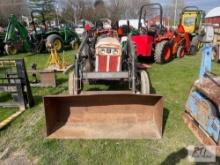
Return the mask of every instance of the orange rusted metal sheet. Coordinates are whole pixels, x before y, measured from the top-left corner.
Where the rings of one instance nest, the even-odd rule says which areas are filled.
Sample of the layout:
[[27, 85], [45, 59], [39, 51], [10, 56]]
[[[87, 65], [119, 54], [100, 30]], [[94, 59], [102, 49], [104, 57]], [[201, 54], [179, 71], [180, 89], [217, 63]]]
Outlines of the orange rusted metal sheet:
[[162, 136], [163, 114], [163, 100], [162, 96], [152, 95], [119, 94], [94, 94], [90, 95], [64, 96], [50, 96], [44, 97], [44, 103], [46, 122], [47, 135], [49, 138], [64, 139], [160, 139]]

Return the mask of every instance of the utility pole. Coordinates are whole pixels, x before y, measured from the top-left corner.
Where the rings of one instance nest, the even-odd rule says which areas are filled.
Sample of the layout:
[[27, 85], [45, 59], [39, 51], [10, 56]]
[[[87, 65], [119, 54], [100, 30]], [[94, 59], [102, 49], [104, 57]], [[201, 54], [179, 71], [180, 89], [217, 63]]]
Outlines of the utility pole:
[[176, 26], [176, 22], [177, 12], [177, 0], [175, 0], [175, 5], [174, 18], [174, 26]]

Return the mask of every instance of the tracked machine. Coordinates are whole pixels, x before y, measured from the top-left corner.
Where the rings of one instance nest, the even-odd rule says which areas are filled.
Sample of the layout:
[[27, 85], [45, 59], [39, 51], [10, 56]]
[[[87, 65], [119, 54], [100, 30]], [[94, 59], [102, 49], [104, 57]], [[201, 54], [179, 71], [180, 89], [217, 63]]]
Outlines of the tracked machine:
[[[66, 96], [50, 96], [44, 97], [44, 104], [46, 120], [47, 134], [48, 138], [69, 139], [142, 139], [159, 139], [162, 137], [163, 105], [163, 100], [162, 96], [156, 95], [150, 95], [150, 84], [145, 65], [138, 64], [137, 61], [134, 47], [130, 35], [126, 46], [122, 47], [119, 41], [117, 32], [106, 22], [101, 24], [96, 24], [96, 28], [88, 31], [83, 40], [76, 55], [73, 68], [69, 68], [70, 72], [69, 77], [69, 89], [70, 95]], [[116, 82], [117, 87], [121, 82], [129, 89], [125, 91], [85, 91], [85, 82], [89, 83], [89, 85], [110, 82]]]
[[219, 98], [220, 92], [220, 77], [212, 73], [211, 72], [212, 47], [211, 43], [213, 39], [214, 32], [212, 26], [206, 26], [204, 32], [206, 33], [203, 37], [202, 41], [204, 45], [202, 49], [202, 57], [200, 70], [199, 79], [195, 81], [192, 87], [187, 101], [185, 106], [186, 110], [183, 115], [183, 119], [188, 126], [193, 132], [199, 140], [202, 143], [206, 145], [213, 145], [218, 146], [217, 150], [217, 154], [220, 154], [220, 148], [219, 150], [220, 140], [220, 110], [219, 112], [220, 102]]
[[189, 33], [190, 37], [190, 54], [192, 55], [196, 54], [196, 53], [200, 47], [201, 44], [200, 43], [198, 38], [198, 34], [201, 26], [205, 17], [205, 11], [199, 9], [198, 7], [194, 6], [186, 6], [182, 11], [180, 15], [180, 25], [182, 25], [184, 29], [185, 33]]

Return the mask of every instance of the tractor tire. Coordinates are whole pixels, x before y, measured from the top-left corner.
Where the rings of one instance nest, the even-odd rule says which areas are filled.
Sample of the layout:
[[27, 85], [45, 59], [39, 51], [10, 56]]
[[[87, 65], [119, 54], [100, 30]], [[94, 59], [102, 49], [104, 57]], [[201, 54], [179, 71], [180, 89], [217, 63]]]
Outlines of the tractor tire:
[[195, 36], [192, 38], [190, 50], [190, 55], [195, 55], [197, 53], [199, 45], [199, 41], [198, 36]]
[[62, 52], [63, 51], [64, 45], [62, 39], [59, 35], [55, 34], [52, 34], [48, 36], [46, 40], [46, 47], [48, 51], [49, 52], [51, 48], [52, 45], [58, 52]]
[[154, 58], [155, 62], [161, 64], [166, 63], [170, 61], [172, 56], [171, 51], [172, 53], [171, 48], [169, 41], [163, 41], [161, 42], [156, 45]]
[[177, 57], [179, 58], [183, 58], [185, 55], [185, 50], [183, 46], [179, 46], [181, 47], [178, 47], [177, 52]]
[[195, 45], [191, 45], [190, 50], [190, 55], [195, 55], [197, 51], [197, 47]]
[[150, 94], [150, 82], [148, 74], [145, 70], [140, 70], [142, 71], [139, 71], [138, 76], [139, 80], [139, 84], [138, 91], [139, 89], [138, 93], [143, 94]]
[[212, 52], [212, 60], [216, 62], [219, 62], [219, 56], [218, 51], [218, 47], [213, 47]]
[[75, 41], [72, 41], [71, 44], [71, 46], [73, 50], [77, 50], [78, 49], [80, 45], [79, 42]]
[[5, 45], [5, 47], [4, 48], [7, 55], [14, 55], [18, 53], [18, 50], [12, 45]]

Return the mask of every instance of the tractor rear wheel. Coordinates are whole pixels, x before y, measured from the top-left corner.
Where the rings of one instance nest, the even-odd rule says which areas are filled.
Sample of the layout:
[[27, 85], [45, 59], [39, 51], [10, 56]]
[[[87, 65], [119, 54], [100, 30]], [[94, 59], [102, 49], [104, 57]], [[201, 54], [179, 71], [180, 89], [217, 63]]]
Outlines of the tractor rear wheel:
[[190, 50], [190, 55], [195, 55], [197, 51], [197, 46], [193, 45], [191, 45]]
[[216, 62], [219, 62], [219, 56], [218, 51], [218, 47], [213, 47], [212, 52], [212, 60]]
[[170, 61], [172, 52], [171, 50], [171, 46], [169, 42], [170, 41], [164, 41], [160, 42], [156, 45], [154, 59], [156, 63], [162, 64]]
[[185, 50], [183, 46], [179, 46], [181, 47], [178, 47], [177, 54], [178, 59], [179, 58], [183, 58], [185, 55]]
[[52, 45], [58, 52], [61, 52], [62, 51], [64, 46], [63, 43], [62, 39], [59, 35], [55, 34], [52, 34], [48, 36], [46, 40], [46, 47], [49, 52], [51, 48]]
[[71, 44], [71, 46], [73, 50], [77, 50], [78, 49], [80, 45], [79, 46], [79, 42], [75, 41], [72, 41]]
[[5, 52], [9, 55], [13, 55], [17, 54], [18, 51], [17, 48], [12, 45], [5, 45]]
[[150, 94], [150, 82], [148, 74], [145, 70], [141, 70], [140, 72], [139, 70], [138, 77], [138, 82], [139, 80], [138, 84], [139, 88], [138, 86], [138, 91], [142, 94]]

